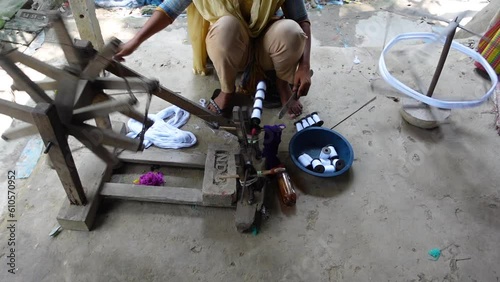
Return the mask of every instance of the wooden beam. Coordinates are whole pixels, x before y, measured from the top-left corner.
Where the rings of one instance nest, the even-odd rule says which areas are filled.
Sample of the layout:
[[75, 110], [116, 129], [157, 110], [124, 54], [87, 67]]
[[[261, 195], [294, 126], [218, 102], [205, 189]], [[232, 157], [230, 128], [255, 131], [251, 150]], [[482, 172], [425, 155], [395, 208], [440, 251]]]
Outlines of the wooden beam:
[[90, 41], [97, 50], [102, 50], [104, 43], [99, 23], [96, 16], [95, 9], [95, 5], [94, 0], [69, 0], [71, 8], [81, 39]]
[[[95, 118], [96, 126], [100, 128], [107, 129], [112, 129], [112, 125], [111, 120], [109, 115], [105, 115], [105, 116]], [[94, 97], [92, 101], [92, 104], [96, 104], [110, 100], [110, 97], [100, 90], [99, 90]]]
[[202, 193], [201, 189], [189, 188], [154, 186], [136, 185], [132, 184], [110, 183], [105, 183], [102, 188], [100, 194], [104, 197], [129, 200], [166, 203], [177, 204], [187, 204], [202, 205]]
[[94, 87], [101, 89], [117, 90], [122, 89], [141, 90], [146, 92], [151, 93], [159, 89], [159, 83], [157, 80], [153, 80], [145, 78], [131, 77], [97, 77], [92, 83]]
[[84, 78], [92, 81], [99, 76], [99, 73], [103, 71], [110, 63], [113, 57], [118, 51], [119, 46], [122, 42], [114, 37], [92, 60], [90, 60], [83, 72], [82, 75]]
[[79, 132], [90, 137], [94, 140], [99, 144], [102, 144], [133, 151], [137, 151], [140, 146], [140, 140], [127, 137], [116, 132], [110, 129], [109, 130], [96, 127], [86, 124], [81, 124], [79, 125], [69, 125], [68, 128], [69, 133], [72, 135], [78, 131]]
[[15, 127], [12, 127], [8, 129], [3, 133], [1, 137], [5, 140], [8, 141], [36, 134], [38, 134], [38, 129], [35, 125], [29, 124], [22, 124]]
[[86, 198], [68, 143], [66, 133], [63, 126], [60, 122], [55, 107], [52, 105], [44, 103], [38, 103], [32, 112], [33, 119], [44, 142], [46, 147], [49, 146], [48, 153], [51, 160], [65, 190], [70, 203], [77, 205], [86, 205]]
[[[131, 107], [129, 107], [129, 109], [121, 111], [118, 111], [124, 115], [141, 122], [141, 124], [144, 120], [144, 114], [141, 113], [137, 111]], [[146, 127], [147, 129], [153, 125], [154, 123], [151, 119], [147, 118], [145, 124], [146, 122]]]
[[35, 83], [18, 67], [8, 58], [4, 56], [0, 55], [0, 65], [12, 78], [16, 83], [18, 85], [28, 93], [33, 100], [37, 103], [45, 102], [46, 103], [51, 103], [52, 99]]
[[120, 164], [120, 160], [116, 157], [101, 144], [102, 141], [94, 136], [88, 135], [83, 132], [76, 130], [72, 130], [71, 135], [78, 139], [81, 143], [96, 155], [102, 160], [110, 167], [115, 167]]
[[112, 172], [112, 168], [109, 167], [95, 155], [89, 152], [80, 155], [78, 162], [78, 168], [81, 173], [82, 180], [84, 183], [88, 203], [84, 206], [71, 205], [68, 201], [64, 201], [57, 217], [57, 221], [61, 225], [63, 229], [69, 230], [90, 231], [93, 226], [101, 200], [100, 191], [103, 183], [108, 182], [111, 178]]
[[4, 99], [0, 99], [0, 114], [3, 114], [22, 121], [32, 124], [34, 123], [33, 117], [31, 116], [31, 112], [33, 108], [23, 105], [17, 104], [18, 103], [8, 101]]
[[70, 75], [64, 71], [46, 63], [35, 58], [24, 54], [16, 50], [13, 50], [7, 54], [7, 57], [11, 59], [14, 62], [18, 62], [35, 70], [47, 76], [56, 80], [61, 79], [65, 76]]
[[194, 168], [205, 169], [206, 154], [193, 154], [171, 150], [163, 150], [159, 151], [154, 149], [150, 149], [142, 152], [138, 152], [136, 153], [125, 151], [119, 154], [118, 157], [121, 161], [129, 163], [150, 164], [154, 164], [178, 167]]
[[[231, 120], [219, 115], [216, 115], [207, 109], [192, 101], [182, 96], [177, 94], [170, 90], [160, 85], [160, 90], [153, 94], [158, 97], [177, 106], [202, 119], [208, 122], [215, 123], [219, 126], [235, 126]], [[119, 77], [126, 76], [144, 78], [141, 75], [129, 68], [117, 62], [114, 62], [108, 66], [107, 70]]]
[[98, 117], [103, 117], [108, 115], [114, 112], [128, 111], [131, 107], [132, 102], [134, 101], [130, 98], [122, 100], [115, 100], [115, 99], [102, 102], [84, 107], [74, 110], [73, 117], [73, 122], [81, 122]]
[[54, 103], [58, 112], [59, 118], [63, 124], [67, 124], [71, 122], [72, 118], [74, 105], [76, 97], [78, 94], [77, 92], [80, 88], [80, 91], [84, 91], [84, 88], [79, 87], [79, 79], [75, 77], [67, 77], [69, 78], [62, 79], [58, 81], [58, 90]]
[[[72, 68], [78, 71], [82, 70], [83, 66], [82, 65], [83, 61], [80, 57], [80, 53], [75, 47], [67, 29], [59, 12], [52, 12], [48, 14], [51, 20], [52, 26], [55, 32], [57, 38], [64, 53], [66, 59]], [[74, 2], [80, 2], [78, 1], [71, 1]]]

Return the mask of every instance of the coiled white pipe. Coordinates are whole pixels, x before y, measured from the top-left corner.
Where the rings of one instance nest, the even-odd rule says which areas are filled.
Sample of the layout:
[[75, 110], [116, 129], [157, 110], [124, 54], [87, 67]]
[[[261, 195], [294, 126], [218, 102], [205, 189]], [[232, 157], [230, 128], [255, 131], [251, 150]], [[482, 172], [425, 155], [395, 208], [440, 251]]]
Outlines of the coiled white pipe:
[[[479, 99], [466, 101], [440, 100], [430, 97], [418, 92], [404, 84], [390, 74], [385, 63], [385, 56], [396, 43], [403, 40], [431, 40], [435, 41], [439, 40], [439, 35], [432, 33], [426, 33], [421, 32], [417, 33], [407, 33], [401, 34], [392, 39], [383, 50], [379, 60], [379, 70], [384, 80], [389, 84], [399, 91], [411, 97], [428, 105], [435, 107], [446, 109], [466, 108], [478, 106], [486, 101], [493, 93], [498, 82], [498, 78], [494, 70], [482, 55], [471, 49], [453, 41], [451, 47], [462, 53], [467, 55], [482, 65], [490, 77], [492, 85], [485, 95]], [[444, 43], [446, 37], [444, 37], [440, 40]]]

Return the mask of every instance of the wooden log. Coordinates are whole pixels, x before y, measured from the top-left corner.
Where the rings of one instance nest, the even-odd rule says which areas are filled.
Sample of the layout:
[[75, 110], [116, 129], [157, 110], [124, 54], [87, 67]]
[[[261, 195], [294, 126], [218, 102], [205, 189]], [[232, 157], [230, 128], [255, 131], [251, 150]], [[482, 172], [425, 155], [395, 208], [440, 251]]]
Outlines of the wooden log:
[[56, 170], [68, 197], [70, 203], [77, 205], [86, 205], [86, 198], [67, 140], [66, 132], [59, 120], [55, 107], [52, 105], [44, 103], [39, 103], [32, 111], [33, 119], [46, 146], [50, 146], [48, 153], [51, 160]]

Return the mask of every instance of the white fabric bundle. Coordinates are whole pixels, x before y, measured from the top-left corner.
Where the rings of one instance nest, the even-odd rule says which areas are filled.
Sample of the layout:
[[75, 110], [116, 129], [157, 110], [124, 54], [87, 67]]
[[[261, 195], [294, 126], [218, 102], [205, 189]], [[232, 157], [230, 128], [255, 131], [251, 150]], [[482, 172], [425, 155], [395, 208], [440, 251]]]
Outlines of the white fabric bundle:
[[[152, 145], [162, 148], [176, 149], [190, 147], [196, 144], [197, 140], [194, 134], [188, 131], [179, 130], [179, 128], [186, 124], [190, 116], [190, 114], [176, 106], [170, 106], [154, 115], [152, 114], [148, 115], [149, 118], [154, 121], [154, 124], [146, 131], [143, 144], [145, 148], [149, 148]], [[133, 138], [137, 137], [143, 129], [142, 121], [140, 122], [133, 119], [130, 119], [127, 124], [130, 131], [126, 136]]]

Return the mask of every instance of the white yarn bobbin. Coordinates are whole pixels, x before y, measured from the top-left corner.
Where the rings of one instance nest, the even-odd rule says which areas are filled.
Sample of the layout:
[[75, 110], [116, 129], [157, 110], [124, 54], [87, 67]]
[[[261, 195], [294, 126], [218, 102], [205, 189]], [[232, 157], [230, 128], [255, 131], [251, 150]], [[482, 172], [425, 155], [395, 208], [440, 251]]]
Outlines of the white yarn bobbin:
[[298, 121], [293, 124], [295, 125], [297, 132], [298, 132], [304, 129], [303, 125], [302, 125], [301, 121]]
[[314, 159], [312, 162], [312, 166], [314, 171], [319, 173], [323, 173], [325, 169], [325, 167], [319, 159]]
[[320, 158], [320, 160], [325, 167], [331, 165], [332, 165], [332, 161], [329, 159]]
[[299, 162], [305, 167], [308, 168], [312, 165], [313, 159], [313, 158], [308, 155], [309, 154], [304, 153], [298, 157]]
[[345, 166], [345, 161], [344, 161], [340, 159], [335, 159], [331, 161], [332, 165], [337, 169], [335, 170], [340, 170], [344, 168]]
[[332, 173], [336, 171], [336, 167], [332, 165], [326, 165], [325, 168], [324, 173]]
[[329, 159], [331, 155], [331, 153], [332, 153], [330, 148], [328, 147], [323, 147], [320, 153], [319, 158], [322, 159]]
[[301, 122], [304, 129], [310, 126], [306, 119], [302, 119]]
[[308, 115], [310, 116], [306, 116], [306, 118], [307, 122], [312, 126], [317, 124], [316, 123], [312, 117], [313, 116]]
[[334, 147], [332, 145], [328, 145], [330, 146], [326, 146], [330, 149], [331, 153], [330, 151], [330, 157], [331, 159], [338, 158], [338, 154]]
[[319, 116], [317, 112], [313, 112], [312, 114], [311, 112], [311, 115], [314, 121], [316, 126], [322, 126], [324, 123]]

